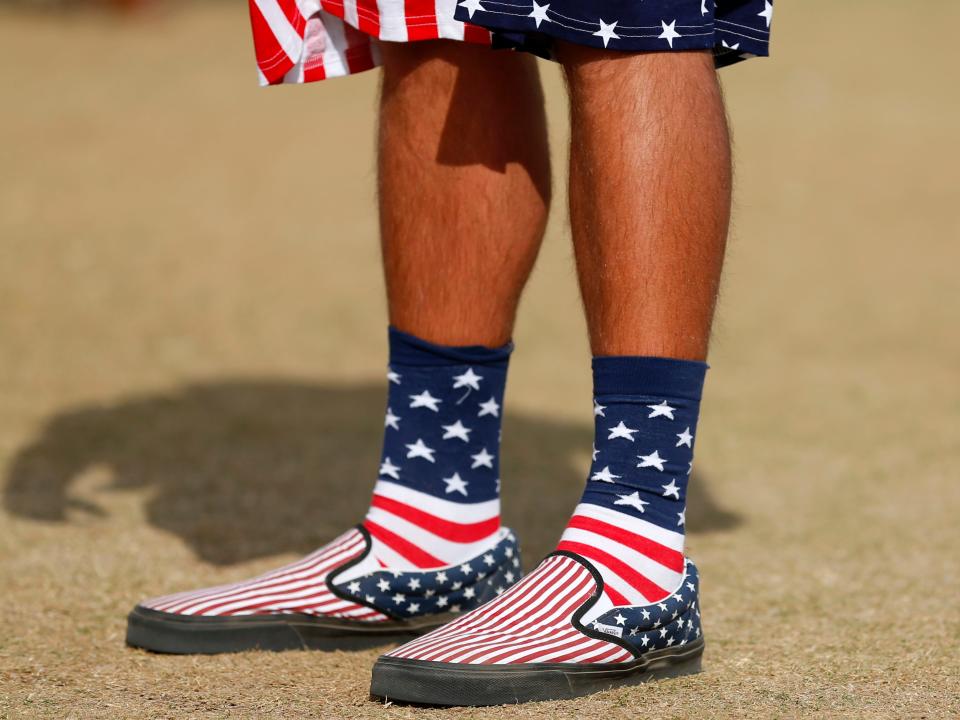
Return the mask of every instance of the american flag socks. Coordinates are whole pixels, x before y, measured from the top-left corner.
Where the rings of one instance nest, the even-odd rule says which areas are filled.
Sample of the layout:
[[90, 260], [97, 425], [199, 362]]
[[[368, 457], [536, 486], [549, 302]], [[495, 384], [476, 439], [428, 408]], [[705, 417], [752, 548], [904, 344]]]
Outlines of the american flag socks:
[[502, 403], [511, 344], [495, 349], [478, 346], [453, 348], [436, 345], [391, 328], [388, 405], [385, 417], [384, 441], [378, 479], [364, 526], [373, 538], [373, 557], [385, 567], [393, 569], [431, 569], [480, 555], [496, 541], [500, 530], [499, 452]]
[[502, 594], [521, 578], [519, 550], [513, 533], [500, 525], [498, 464], [500, 420], [508, 358], [512, 346], [442, 348], [391, 328], [388, 406], [385, 419], [383, 451], [370, 509], [362, 523], [303, 559], [247, 581], [155, 598], [138, 604], [128, 617], [127, 644], [160, 652], [179, 653], [215, 653], [257, 649], [349, 649], [409, 639], [436, 627]]
[[443, 705], [487, 705], [574, 697], [616, 686], [698, 671], [704, 645], [699, 611], [699, 581], [696, 567], [684, 555], [684, 507], [705, 368], [703, 363], [644, 357], [602, 357], [594, 360], [596, 442], [587, 488], [555, 551], [517, 584], [487, 604], [377, 659], [370, 693], [387, 699]]
[[604, 578], [606, 599], [614, 606], [642, 605], [660, 600], [674, 592], [683, 574], [686, 490], [692, 463], [700, 400], [706, 368], [705, 363], [650, 357], [598, 357], [593, 360], [595, 436], [592, 465], [583, 495], [557, 547], [586, 557]]

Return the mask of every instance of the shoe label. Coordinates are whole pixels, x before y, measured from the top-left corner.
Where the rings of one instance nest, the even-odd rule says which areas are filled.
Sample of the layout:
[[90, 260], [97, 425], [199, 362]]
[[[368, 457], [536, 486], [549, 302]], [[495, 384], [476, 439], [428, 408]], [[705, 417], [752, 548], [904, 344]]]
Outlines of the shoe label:
[[623, 628], [615, 625], [608, 625], [603, 623], [595, 622], [592, 625], [594, 629], [600, 632], [620, 638], [622, 638], [623, 632]]

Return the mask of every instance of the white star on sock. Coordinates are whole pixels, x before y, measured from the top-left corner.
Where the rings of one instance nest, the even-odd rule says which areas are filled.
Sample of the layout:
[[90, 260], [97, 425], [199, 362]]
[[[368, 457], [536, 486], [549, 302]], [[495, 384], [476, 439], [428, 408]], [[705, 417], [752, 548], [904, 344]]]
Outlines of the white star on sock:
[[664, 489], [663, 496], [668, 497], [672, 496], [679, 500], [680, 499], [679, 492], [679, 487], [676, 485], [675, 480], [671, 480], [669, 484], [662, 485], [663, 491]]
[[660, 457], [658, 451], [654, 449], [654, 452], [648, 455], [638, 455], [637, 457], [641, 462], [637, 464], [637, 468], [652, 467], [656, 467], [660, 472], [664, 471], [664, 465], [666, 459]]
[[380, 467], [379, 471], [379, 475], [386, 475], [398, 480], [399, 480], [399, 473], [400, 467], [393, 464], [392, 463], [389, 457], [386, 457]]
[[454, 376], [455, 381], [453, 387], [455, 389], [466, 386], [474, 390], [479, 390], [479, 383], [482, 378], [482, 376], [477, 375], [472, 368], [468, 368], [466, 372], [460, 375]]
[[492, 396], [489, 400], [479, 405], [480, 409], [478, 417], [489, 415], [499, 417], [499, 411], [500, 407], [495, 399]]
[[463, 480], [456, 471], [451, 477], [442, 479], [446, 484], [445, 493], [459, 492], [466, 497], [468, 493], [466, 487], [468, 482]]
[[436, 451], [426, 446], [422, 439], [418, 439], [414, 444], [406, 444], [408, 451], [407, 457], [408, 459], [420, 457], [425, 459], [434, 464], [435, 460], [433, 454]]
[[399, 421], [402, 417], [393, 414], [391, 408], [388, 407], [387, 412], [385, 418], [385, 423], [384, 427], [390, 427], [396, 430], [399, 430]]
[[487, 452], [485, 448], [482, 448], [480, 452], [470, 456], [473, 461], [470, 469], [475, 469], [482, 466], [493, 469], [493, 461], [495, 456]]
[[633, 507], [643, 514], [644, 510], [644, 506], [650, 503], [640, 500], [639, 493], [635, 491], [631, 494], [627, 495], [618, 495], [619, 499], [614, 502], [615, 505], [624, 505]]
[[429, 390], [425, 390], [419, 394], [410, 395], [411, 402], [410, 405], [411, 408], [426, 407], [435, 412], [439, 411], [438, 406], [441, 400], [432, 396]]
[[613, 427], [609, 428], [609, 434], [607, 439], [624, 438], [634, 442], [633, 434], [639, 431], [638, 429], [632, 429], [626, 426], [623, 421], [620, 421], [618, 425]]
[[676, 408], [669, 405], [665, 400], [660, 403], [655, 405], [646, 405], [651, 411], [647, 418], [650, 419], [662, 416], [669, 418], [671, 420], [675, 419], [673, 413]]
[[469, 442], [469, 434], [471, 430], [463, 425], [461, 421], [457, 420], [454, 424], [441, 426], [445, 432], [442, 437], [442, 439], [448, 439], [457, 438], [462, 440], [465, 442]]
[[602, 470], [596, 472], [591, 476], [591, 480], [613, 483], [615, 479], [618, 479], [622, 477], [611, 473], [609, 466], [605, 466]]
[[678, 440], [675, 447], [686, 446], [692, 448], [692, 444], [693, 436], [690, 432], [690, 428], [688, 427], [682, 432], [677, 434]]

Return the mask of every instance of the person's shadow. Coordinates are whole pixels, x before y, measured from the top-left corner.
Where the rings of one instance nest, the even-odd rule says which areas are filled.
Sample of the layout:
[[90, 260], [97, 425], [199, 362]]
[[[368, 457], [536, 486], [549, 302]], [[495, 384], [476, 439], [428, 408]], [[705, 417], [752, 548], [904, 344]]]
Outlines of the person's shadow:
[[[202, 560], [225, 565], [282, 553], [306, 553], [363, 518], [377, 470], [385, 390], [379, 383], [326, 385], [274, 380], [190, 384], [171, 392], [134, 397], [112, 405], [88, 405], [67, 410], [50, 418], [35, 439], [14, 455], [3, 489], [3, 505], [10, 514], [40, 521], [69, 522], [68, 510], [103, 515], [104, 509], [71, 493], [71, 486], [85, 471], [106, 469], [110, 474], [109, 489], [150, 488], [145, 515], [150, 523], [181, 538]], [[508, 411], [504, 424], [501, 464], [505, 523], [518, 530], [528, 567], [554, 547], [566, 518], [579, 497], [590, 460], [591, 427]], [[704, 532], [733, 528], [740, 518], [716, 506], [704, 475], [695, 473], [687, 516], [687, 531]]]

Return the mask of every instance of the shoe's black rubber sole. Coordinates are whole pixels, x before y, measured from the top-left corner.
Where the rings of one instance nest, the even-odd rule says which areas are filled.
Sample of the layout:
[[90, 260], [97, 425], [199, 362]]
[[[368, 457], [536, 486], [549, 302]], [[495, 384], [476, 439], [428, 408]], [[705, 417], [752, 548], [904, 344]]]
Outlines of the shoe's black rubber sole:
[[258, 650], [277, 651], [310, 649], [321, 650], [359, 650], [391, 643], [404, 642], [450, 621], [455, 615], [431, 616], [417, 620], [368, 623], [298, 614], [225, 617], [180, 616], [137, 606], [128, 616], [126, 644], [159, 653], [180, 654], [214, 654]]
[[373, 699], [421, 705], [446, 706], [480, 706], [575, 698], [612, 688], [639, 684], [653, 680], [692, 674], [700, 671], [704, 643], [702, 638], [688, 645], [651, 652], [632, 662], [614, 667], [551, 663], [520, 665], [462, 665], [384, 657], [378, 659], [373, 670], [371, 693]]

